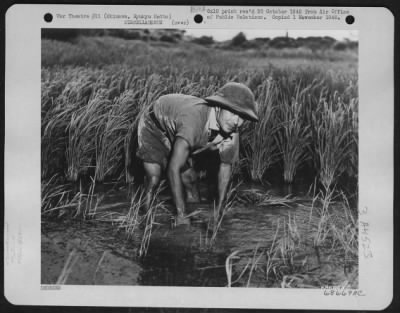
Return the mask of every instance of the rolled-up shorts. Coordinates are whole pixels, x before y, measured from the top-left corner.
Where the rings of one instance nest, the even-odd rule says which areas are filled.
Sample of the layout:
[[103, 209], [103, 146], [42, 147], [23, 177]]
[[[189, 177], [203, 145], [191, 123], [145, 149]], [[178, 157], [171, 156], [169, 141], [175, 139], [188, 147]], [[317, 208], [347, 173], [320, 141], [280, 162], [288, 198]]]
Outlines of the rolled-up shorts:
[[137, 157], [143, 160], [143, 162], [160, 164], [163, 169], [166, 169], [172, 148], [171, 143], [167, 137], [164, 133], [156, 124], [154, 120], [151, 115], [153, 113], [149, 112], [141, 116], [138, 125], [138, 149], [136, 153]]
[[[157, 126], [151, 112], [143, 115], [140, 119], [138, 125], [138, 148], [136, 152], [137, 157], [148, 163], [158, 163], [164, 171], [167, 168], [171, 153], [173, 144], [159, 127]], [[190, 156], [181, 171], [183, 172], [190, 168], [192, 168], [198, 171], [207, 170], [211, 160], [218, 163], [219, 157], [218, 152], [212, 152], [207, 151], [194, 156]]]

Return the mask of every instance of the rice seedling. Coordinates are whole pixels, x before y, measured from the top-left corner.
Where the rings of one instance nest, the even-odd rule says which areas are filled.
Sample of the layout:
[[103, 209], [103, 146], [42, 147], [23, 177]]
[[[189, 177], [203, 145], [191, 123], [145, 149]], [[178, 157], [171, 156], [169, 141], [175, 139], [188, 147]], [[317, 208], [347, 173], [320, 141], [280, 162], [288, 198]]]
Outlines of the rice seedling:
[[265, 256], [266, 260], [264, 268], [265, 278], [266, 282], [270, 281], [270, 276], [272, 272], [277, 272], [275, 271], [276, 265], [276, 257], [278, 248], [277, 245], [277, 238], [279, 230], [279, 224], [278, 222], [276, 229], [273, 239], [270, 245], [269, 249], [265, 248]]
[[146, 255], [149, 247], [154, 223], [157, 210], [157, 205], [155, 206], [150, 206], [150, 208], [146, 213], [144, 219], [144, 230], [142, 236], [141, 242], [138, 254], [140, 258], [141, 257]]
[[158, 196], [164, 187], [163, 184], [160, 184], [155, 192], [149, 202], [147, 200], [145, 204], [149, 203], [148, 208], [147, 206], [147, 211], [143, 219], [144, 225], [144, 229], [139, 250], [139, 256], [146, 256], [150, 243], [151, 237], [153, 231], [153, 227], [155, 224], [155, 219], [158, 209], [163, 208], [164, 203], [157, 200]]
[[[104, 196], [100, 194], [95, 194], [96, 180], [92, 177], [90, 177], [91, 181], [88, 192], [85, 196], [86, 196], [86, 204], [85, 208], [83, 212], [83, 218], [85, 219], [90, 218], [88, 219], [93, 218], [95, 217], [97, 213], [97, 209]], [[96, 201], [95, 203], [92, 201]]]
[[[266, 246], [261, 248], [258, 243], [254, 249], [236, 250], [227, 257], [225, 261], [225, 267], [228, 284], [226, 285], [229, 287], [236, 283], [240, 283], [247, 287], [250, 287], [253, 275], [263, 273], [265, 285], [270, 283], [272, 272], [275, 278], [278, 276], [279, 269], [282, 265], [282, 260], [279, 256], [279, 250], [278, 233], [280, 228], [278, 223], [275, 234], [271, 242], [268, 242]], [[234, 281], [233, 279], [234, 272], [240, 273]], [[234, 260], [238, 261], [234, 264]], [[246, 271], [247, 273], [247, 279], [246, 276]]]
[[214, 201], [212, 218], [209, 220], [206, 233], [211, 232], [210, 239], [206, 241], [207, 248], [211, 249], [214, 245], [217, 237], [218, 232], [220, 231], [222, 222], [226, 214], [232, 209], [234, 204], [236, 200], [237, 190], [241, 183], [240, 182], [234, 186], [231, 182], [227, 189], [226, 197], [221, 206], [216, 206]]
[[[225, 268], [227, 279], [227, 287], [232, 287], [232, 285], [241, 281], [249, 267], [250, 266], [251, 267], [247, 282], [247, 287], [249, 287], [251, 279], [251, 274], [255, 268], [254, 259], [249, 258], [248, 260], [241, 270], [241, 271], [235, 280], [232, 280], [232, 279], [234, 272], [233, 270], [234, 268], [233, 260], [237, 259], [240, 261], [241, 257], [237, 255], [243, 251], [237, 250], [233, 252], [226, 258], [225, 263]], [[258, 259], [263, 255], [261, 253], [257, 260], [258, 263]], [[237, 266], [239, 262], [235, 265]]]
[[291, 275], [284, 275], [281, 282], [281, 288], [317, 288], [319, 284], [315, 284], [315, 282], [312, 284], [308, 283], [304, 283], [309, 280], [310, 276], [311, 275], [303, 274], [293, 274]]
[[140, 209], [145, 206], [145, 200], [146, 196], [145, 194], [145, 190], [139, 187], [133, 194], [131, 198], [130, 207], [127, 215], [123, 218], [119, 227], [124, 229], [127, 234], [128, 238], [131, 238], [138, 227], [142, 222], [142, 217], [140, 214]]
[[254, 251], [253, 255], [251, 259], [251, 266], [249, 270], [249, 273], [247, 281], [246, 287], [249, 287], [251, 283], [251, 280], [253, 273], [257, 268], [261, 259], [264, 255], [264, 253], [262, 250], [259, 255], [257, 255], [258, 251], [258, 244], [254, 250]]
[[294, 258], [296, 251], [296, 249], [298, 245], [293, 237], [291, 236], [288, 224], [289, 223], [285, 222], [283, 224], [283, 232], [281, 236], [277, 241], [277, 246], [280, 256], [280, 258], [283, 264], [282, 263], [281, 269], [281, 271], [283, 267], [285, 271], [293, 272], [295, 266], [294, 262]]
[[263, 191], [255, 188], [251, 189], [245, 189], [239, 190], [237, 196], [237, 200], [242, 203], [248, 204], [249, 203], [262, 207], [281, 206], [290, 207], [298, 201], [298, 199], [290, 195], [283, 196], [285, 197], [274, 196], [268, 192]]
[[106, 249], [102, 254], [98, 262], [94, 273], [93, 276], [92, 284], [95, 285], [96, 283], [96, 277], [102, 263], [105, 257], [108, 252]]
[[331, 225], [332, 235], [335, 241], [336, 241], [340, 244], [340, 248], [343, 252], [345, 262], [349, 260], [353, 262], [357, 262], [358, 256], [358, 230], [359, 228], [358, 223], [358, 219], [352, 211], [346, 196], [342, 191], [340, 194], [341, 202], [340, 200], [335, 208], [335, 214], [332, 220]]
[[57, 175], [53, 175], [48, 181], [42, 182], [41, 187], [41, 207], [42, 213], [47, 211], [52, 205], [52, 200], [56, 197], [58, 197], [57, 201], [60, 202], [60, 199], [62, 199], [66, 193], [65, 186], [58, 184], [56, 184], [57, 180]]
[[[233, 259], [235, 259], [240, 258], [236, 255], [241, 251], [237, 250], [233, 252], [226, 258], [225, 263], [225, 267], [228, 284], [226, 285], [229, 287], [233, 286], [232, 285], [233, 265]], [[247, 266], [244, 268], [247, 269]], [[244, 273], [244, 272], [245, 271], [241, 272]], [[241, 277], [241, 275], [238, 276]]]
[[78, 260], [79, 260], [80, 256], [79, 252], [76, 251], [78, 250], [74, 248], [70, 253], [58, 278], [56, 282], [56, 285], [65, 285], [71, 273], [74, 266]]
[[80, 192], [72, 196], [72, 191], [68, 184], [61, 184], [58, 175], [54, 175], [47, 181], [41, 184], [41, 214], [44, 215], [58, 214], [58, 216], [64, 215], [67, 212], [75, 209], [79, 202], [80, 196]]
[[[118, 227], [124, 229], [128, 238], [132, 238], [136, 235], [140, 240], [140, 245], [138, 252], [139, 257], [142, 257], [146, 255], [150, 244], [151, 236], [153, 231], [153, 227], [156, 223], [155, 218], [159, 209], [164, 209], [164, 202], [157, 200], [157, 198], [164, 187], [161, 183], [158, 188], [157, 188], [149, 202], [149, 206], [147, 206], [147, 195], [144, 188], [137, 188], [135, 192], [132, 194], [129, 211], [125, 216], [117, 218], [120, 222]], [[143, 230], [139, 235], [138, 231], [142, 226]], [[146, 210], [144, 214], [140, 212]]]

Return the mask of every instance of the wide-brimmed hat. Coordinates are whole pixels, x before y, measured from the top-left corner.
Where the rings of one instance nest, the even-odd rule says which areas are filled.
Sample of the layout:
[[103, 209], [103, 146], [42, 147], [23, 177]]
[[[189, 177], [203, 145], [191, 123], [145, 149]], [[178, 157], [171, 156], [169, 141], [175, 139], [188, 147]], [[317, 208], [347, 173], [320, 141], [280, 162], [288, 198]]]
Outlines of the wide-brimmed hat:
[[246, 86], [240, 83], [230, 82], [221, 87], [214, 95], [204, 98], [209, 101], [215, 102], [221, 107], [234, 112], [246, 119], [257, 121], [259, 120], [257, 114], [257, 104], [255, 101], [254, 96], [251, 90]]

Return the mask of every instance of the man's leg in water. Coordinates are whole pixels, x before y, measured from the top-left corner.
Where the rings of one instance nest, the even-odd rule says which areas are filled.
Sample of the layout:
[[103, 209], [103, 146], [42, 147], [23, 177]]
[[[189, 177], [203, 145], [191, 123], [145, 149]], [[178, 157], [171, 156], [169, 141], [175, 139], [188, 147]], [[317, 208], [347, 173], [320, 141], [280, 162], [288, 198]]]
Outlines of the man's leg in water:
[[146, 211], [150, 209], [150, 204], [153, 197], [155, 191], [158, 186], [161, 177], [162, 169], [161, 165], [156, 163], [151, 163], [145, 162], [143, 163], [146, 176], [145, 179], [145, 189], [146, 203], [145, 201], [146, 207]]
[[183, 185], [184, 185], [186, 193], [186, 201], [189, 203], [193, 203], [200, 202], [200, 198], [198, 184], [198, 175], [196, 171], [195, 171], [193, 167], [189, 167], [186, 171], [182, 172], [181, 176]]

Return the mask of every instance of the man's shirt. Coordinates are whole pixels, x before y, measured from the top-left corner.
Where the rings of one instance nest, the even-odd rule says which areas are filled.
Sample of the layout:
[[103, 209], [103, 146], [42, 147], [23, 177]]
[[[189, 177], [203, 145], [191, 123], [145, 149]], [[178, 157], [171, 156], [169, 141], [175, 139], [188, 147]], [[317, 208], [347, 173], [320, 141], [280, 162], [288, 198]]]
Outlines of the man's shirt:
[[[172, 147], [176, 137], [182, 137], [189, 145], [191, 153], [195, 153], [209, 144], [210, 136], [212, 130], [219, 130], [216, 119], [215, 108], [208, 105], [206, 100], [197, 97], [180, 94], [171, 94], [160, 97], [153, 106], [154, 115], [162, 131], [168, 139], [171, 147]], [[221, 162], [226, 163], [232, 163], [237, 159], [239, 151], [239, 137], [237, 132], [228, 138], [223, 138], [219, 136], [213, 140], [211, 145], [209, 145], [209, 149], [218, 149], [219, 151]]]

